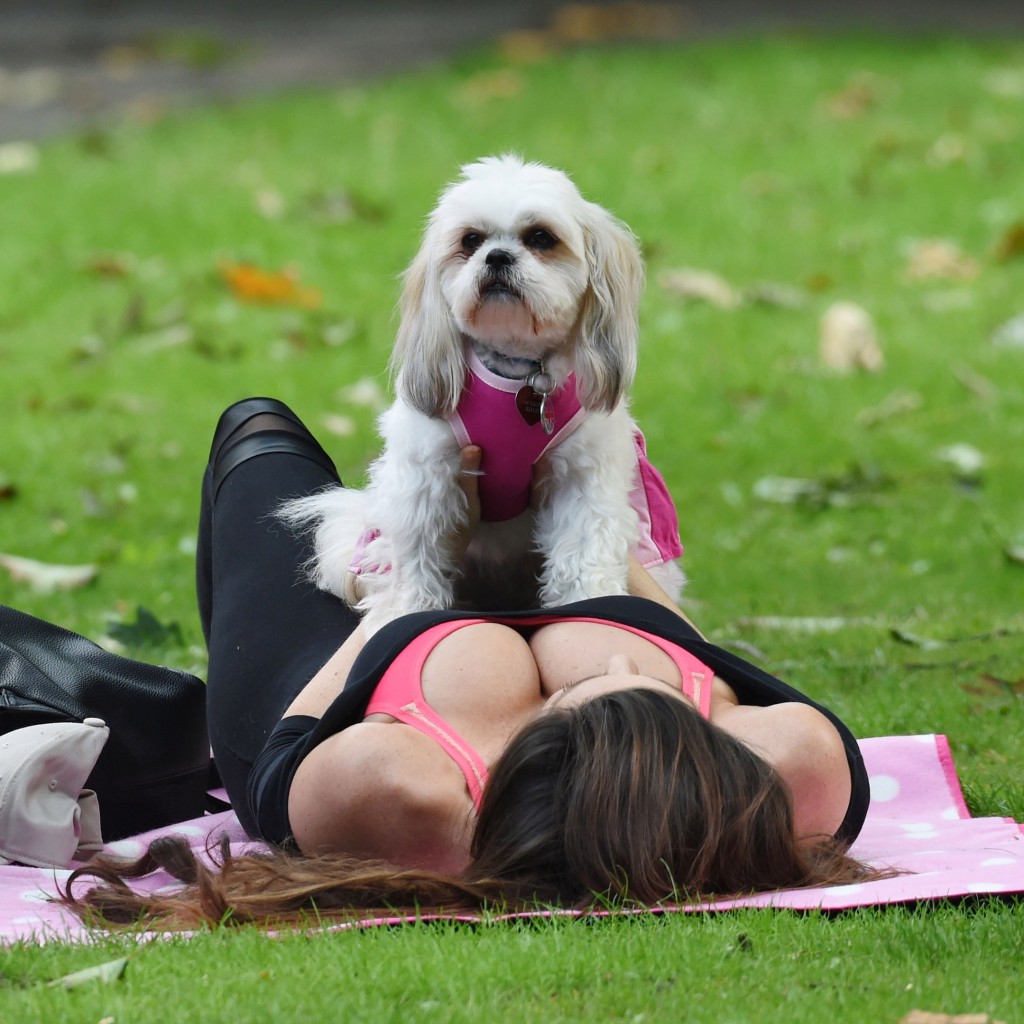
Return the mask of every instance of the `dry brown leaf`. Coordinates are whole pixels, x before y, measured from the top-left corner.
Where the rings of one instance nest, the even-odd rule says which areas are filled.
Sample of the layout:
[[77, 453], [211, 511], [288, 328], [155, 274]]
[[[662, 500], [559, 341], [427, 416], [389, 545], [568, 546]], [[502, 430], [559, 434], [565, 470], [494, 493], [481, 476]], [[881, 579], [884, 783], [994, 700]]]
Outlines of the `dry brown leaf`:
[[459, 90], [458, 98], [464, 102], [476, 104], [496, 99], [506, 99], [519, 95], [523, 88], [523, 78], [517, 71], [505, 68], [476, 74], [467, 80]]
[[881, 97], [883, 81], [879, 76], [868, 72], [858, 72], [852, 76], [841, 89], [826, 99], [826, 108], [833, 117], [840, 119], [851, 119], [861, 116], [876, 105]]
[[904, 276], [910, 281], [927, 280], [955, 280], [964, 281], [973, 279], [978, 276], [980, 269], [978, 262], [964, 253], [956, 243], [946, 239], [925, 239], [914, 244], [910, 250]]
[[702, 300], [724, 309], [733, 309], [739, 306], [742, 300], [739, 292], [721, 276], [710, 271], [684, 267], [664, 271], [658, 278], [658, 284], [669, 293], [688, 299]]
[[499, 49], [504, 59], [514, 63], [527, 63], [543, 61], [552, 56], [559, 48], [559, 43], [548, 30], [520, 30], [502, 35], [499, 40]]
[[25, 583], [38, 593], [47, 594], [59, 590], [75, 589], [86, 585], [96, 578], [100, 569], [95, 565], [65, 565], [44, 563], [36, 560], [8, 554], [0, 553], [0, 567], [7, 571], [13, 581], [17, 583]]
[[920, 393], [898, 390], [891, 393], [875, 406], [863, 409], [855, 417], [856, 425], [870, 427], [886, 420], [915, 411], [921, 408], [923, 404], [923, 399]]
[[1024, 255], [1024, 222], [1015, 222], [1002, 236], [996, 244], [994, 254], [997, 261], [1004, 262]]
[[101, 277], [116, 278], [125, 278], [135, 271], [133, 257], [121, 254], [97, 254], [87, 260], [85, 266], [86, 271]]
[[861, 369], [876, 373], [884, 367], [884, 358], [873, 319], [863, 307], [851, 302], [836, 302], [826, 310], [821, 322], [819, 351], [822, 364], [827, 368], [838, 373], [848, 373]]
[[322, 304], [322, 295], [318, 290], [300, 285], [293, 270], [287, 269], [275, 272], [267, 271], [250, 264], [234, 263], [225, 263], [220, 266], [221, 277], [229, 286], [236, 298], [247, 303], [297, 306], [303, 308], [319, 308]]
[[606, 40], [646, 38], [660, 40], [680, 35], [686, 24], [685, 14], [679, 7], [665, 3], [626, 2], [618, 4], [570, 4], [560, 7], [551, 19], [550, 32], [556, 38], [567, 43], [592, 43]]

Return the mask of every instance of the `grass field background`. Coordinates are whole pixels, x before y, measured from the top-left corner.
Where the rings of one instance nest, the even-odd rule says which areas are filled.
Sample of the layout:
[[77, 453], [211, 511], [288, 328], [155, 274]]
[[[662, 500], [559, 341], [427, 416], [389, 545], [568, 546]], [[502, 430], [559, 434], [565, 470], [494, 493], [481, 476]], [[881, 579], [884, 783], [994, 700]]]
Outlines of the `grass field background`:
[[[1024, 330], [1012, 324], [1024, 311], [1024, 42], [848, 36], [755, 38], [677, 46], [584, 48], [525, 62], [493, 50], [384, 82], [123, 122], [45, 144], [24, 172], [0, 174], [0, 552], [49, 564], [95, 567], [87, 586], [43, 590], [0, 569], [0, 600], [97, 638], [114, 635], [128, 654], [205, 671], [191, 580], [199, 479], [215, 418], [228, 402], [255, 393], [286, 399], [320, 435], [347, 482], [358, 483], [375, 449], [374, 418], [385, 396], [399, 274], [415, 252], [424, 216], [461, 162], [504, 150], [565, 168], [584, 193], [631, 224], [648, 258], [640, 369], [631, 404], [679, 508], [690, 581], [683, 605], [714, 640], [739, 650], [836, 709], [858, 734], [947, 733], [973, 813], [1024, 815], [1020, 754], [1024, 732]], [[141, 948], [118, 986], [63, 994], [34, 983], [112, 954], [111, 949], [60, 945], [4, 952], [0, 995], [20, 1020], [148, 1020], [171, 985], [196, 1018], [260, 1020], [331, 1005], [346, 1019], [514, 1019], [527, 1007], [543, 1019], [897, 1020], [913, 1006], [1015, 1019], [1023, 944], [1019, 905], [1000, 903], [824, 918], [763, 914], [642, 922], [465, 929], [430, 928], [280, 941], [223, 935]], [[877, 372], [830, 373], [818, 356], [821, 316], [838, 301], [857, 302], [873, 319], [886, 363]], [[685, 267], [716, 274], [721, 304], [678, 294], [669, 275]], [[140, 607], [158, 627], [138, 626]]]

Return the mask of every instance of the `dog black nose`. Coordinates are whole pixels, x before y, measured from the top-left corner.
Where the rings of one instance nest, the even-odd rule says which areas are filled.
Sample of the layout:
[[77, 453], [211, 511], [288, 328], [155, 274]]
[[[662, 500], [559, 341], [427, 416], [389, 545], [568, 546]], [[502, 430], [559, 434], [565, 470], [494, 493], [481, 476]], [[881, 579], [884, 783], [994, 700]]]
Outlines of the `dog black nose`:
[[489, 251], [485, 260], [486, 265], [493, 268], [501, 268], [511, 266], [514, 262], [514, 257], [508, 250], [496, 248]]

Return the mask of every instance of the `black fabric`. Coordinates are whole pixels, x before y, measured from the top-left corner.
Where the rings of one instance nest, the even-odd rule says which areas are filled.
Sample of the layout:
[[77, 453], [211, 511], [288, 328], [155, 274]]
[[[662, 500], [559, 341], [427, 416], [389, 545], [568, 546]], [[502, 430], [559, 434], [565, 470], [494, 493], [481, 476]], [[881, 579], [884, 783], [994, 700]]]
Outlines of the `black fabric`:
[[197, 587], [200, 615], [209, 650], [207, 709], [210, 738], [218, 770], [244, 829], [256, 834], [245, 797], [249, 774], [270, 733], [293, 698], [336, 651], [359, 621], [343, 602], [313, 587], [302, 575], [301, 567], [313, 553], [308, 538], [290, 532], [275, 516], [282, 500], [308, 494], [339, 482], [333, 463], [289, 409], [270, 399], [250, 399], [229, 408], [221, 418], [203, 485], [197, 556]]
[[305, 756], [320, 742], [362, 719], [371, 696], [388, 665], [414, 638], [437, 623], [466, 618], [487, 618], [525, 627], [538, 619], [590, 617], [647, 630], [690, 651], [733, 688], [742, 704], [765, 706], [792, 701], [811, 705], [823, 713], [836, 727], [844, 743], [852, 784], [850, 804], [835, 837], [849, 844], [859, 833], [867, 812], [870, 795], [867, 775], [856, 739], [842, 721], [826, 707], [741, 658], [701, 638], [689, 624], [664, 606], [637, 597], [609, 597], [580, 602], [547, 612], [529, 611], [499, 613], [429, 612], [405, 616], [384, 627], [370, 639], [354, 663], [344, 689], [318, 720], [305, 717], [285, 718], [258, 759], [247, 790], [248, 812], [262, 837], [274, 843], [288, 843], [287, 797], [294, 773]]
[[105, 651], [84, 637], [0, 604], [0, 734], [31, 724], [79, 721], [91, 716], [103, 719], [110, 728], [110, 736], [85, 786], [97, 792], [104, 838], [110, 841], [203, 814], [211, 761], [205, 714], [205, 688], [201, 680], [187, 673], [136, 661]]

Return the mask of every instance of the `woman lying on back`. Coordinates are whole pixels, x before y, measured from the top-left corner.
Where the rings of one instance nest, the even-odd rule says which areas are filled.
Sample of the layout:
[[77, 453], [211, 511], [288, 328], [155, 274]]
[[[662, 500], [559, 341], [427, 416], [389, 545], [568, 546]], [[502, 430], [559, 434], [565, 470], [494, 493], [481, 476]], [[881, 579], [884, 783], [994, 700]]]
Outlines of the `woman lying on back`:
[[[277, 849], [266, 857], [226, 857], [218, 872], [206, 869], [180, 840], [162, 840], [132, 867], [99, 860], [71, 876], [68, 893], [83, 876], [105, 882], [70, 904], [118, 920], [171, 915], [178, 921], [288, 919], [304, 912], [390, 906], [459, 908], [546, 902], [581, 906], [597, 896], [645, 902], [854, 881], [872, 873], [844, 854], [862, 825], [868, 802], [867, 780], [855, 739], [831, 712], [741, 659], [705, 641], [637, 564], [630, 568], [630, 597], [601, 598], [554, 610], [478, 615], [465, 612], [424, 613], [400, 618], [364, 642], [356, 616], [340, 601], [299, 582], [309, 545], [281, 528], [273, 516], [281, 501], [337, 481], [335, 467], [290, 409], [269, 399], [252, 399], [227, 409], [217, 429], [204, 485], [197, 568], [200, 611], [209, 647], [208, 718], [218, 768], [244, 828]], [[188, 883], [180, 894], [156, 897], [132, 892], [122, 882], [160, 865]], [[464, 477], [470, 510], [475, 504], [474, 477]], [[467, 448], [463, 465], [472, 469], [480, 453]]]

